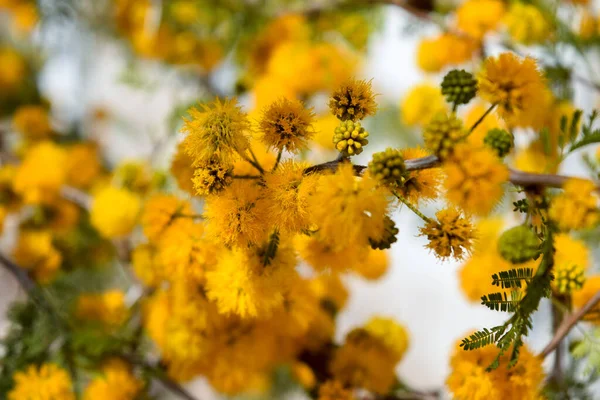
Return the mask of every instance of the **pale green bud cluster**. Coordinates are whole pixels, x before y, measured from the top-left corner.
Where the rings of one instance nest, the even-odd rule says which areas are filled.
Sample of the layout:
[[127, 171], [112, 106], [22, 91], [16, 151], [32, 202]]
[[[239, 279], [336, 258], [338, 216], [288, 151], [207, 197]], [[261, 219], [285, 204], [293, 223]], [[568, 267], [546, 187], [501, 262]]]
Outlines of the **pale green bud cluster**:
[[333, 138], [333, 142], [337, 150], [341, 152], [345, 156], [350, 156], [360, 154], [368, 143], [367, 138], [370, 134], [361, 126], [360, 122], [355, 122], [348, 120], [340, 123], [340, 124], [335, 130]]

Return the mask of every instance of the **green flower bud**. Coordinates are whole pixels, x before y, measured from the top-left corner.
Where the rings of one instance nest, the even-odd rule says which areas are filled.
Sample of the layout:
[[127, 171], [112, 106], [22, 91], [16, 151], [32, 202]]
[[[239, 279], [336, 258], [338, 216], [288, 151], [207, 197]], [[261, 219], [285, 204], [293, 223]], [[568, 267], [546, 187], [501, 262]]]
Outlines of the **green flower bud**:
[[436, 154], [442, 160], [448, 157], [451, 153], [455, 145], [465, 137], [466, 133], [463, 127], [461, 120], [457, 118], [455, 114], [448, 115], [444, 113], [437, 113], [425, 128], [423, 134], [426, 147]]
[[373, 154], [373, 157], [371, 161], [368, 165], [368, 170], [372, 177], [383, 183], [393, 185], [401, 185], [404, 180], [404, 176], [406, 172], [404, 161], [400, 151], [396, 149], [389, 148], [384, 151]]
[[382, 238], [375, 240], [369, 237], [369, 242], [372, 248], [381, 250], [385, 249], [389, 249], [393, 243], [397, 242], [397, 235], [399, 231], [395, 223], [392, 219], [385, 215], [384, 224], [384, 233]]
[[499, 157], [502, 158], [506, 156], [510, 152], [513, 147], [513, 137], [510, 133], [505, 130], [496, 128], [488, 131], [484, 139], [484, 144], [496, 151]]
[[477, 81], [472, 74], [463, 70], [452, 70], [444, 76], [441, 86], [442, 88], [442, 94], [445, 95], [447, 102], [457, 105], [470, 103], [468, 102], [475, 97], [477, 90]]
[[368, 143], [367, 138], [370, 134], [361, 126], [360, 122], [355, 122], [348, 120], [340, 123], [340, 125], [335, 130], [333, 138], [333, 142], [337, 150], [345, 156], [350, 156], [360, 154]]
[[580, 266], [574, 264], [569, 266], [564, 266], [555, 270], [555, 277], [554, 286], [557, 291], [562, 294], [569, 294], [582, 288], [586, 278], [584, 269]]
[[539, 240], [535, 233], [528, 227], [524, 225], [520, 225], [507, 230], [501, 235], [498, 241], [498, 251], [504, 259], [514, 264], [524, 263], [536, 257], [539, 253]]

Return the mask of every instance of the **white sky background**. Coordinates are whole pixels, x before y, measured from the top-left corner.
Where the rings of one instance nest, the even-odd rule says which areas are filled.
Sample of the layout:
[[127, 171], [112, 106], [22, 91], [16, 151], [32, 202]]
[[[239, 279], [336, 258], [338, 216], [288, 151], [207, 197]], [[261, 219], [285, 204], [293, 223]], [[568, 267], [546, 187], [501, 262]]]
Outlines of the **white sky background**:
[[[375, 314], [394, 317], [408, 327], [411, 342], [408, 352], [397, 368], [401, 378], [416, 389], [436, 389], [442, 387], [448, 372], [449, 353], [454, 343], [472, 329], [493, 326], [503, 321], [507, 314], [490, 311], [482, 306], [467, 303], [460, 291], [456, 275], [458, 263], [441, 263], [423, 247], [425, 240], [416, 236], [421, 221], [407, 209], [402, 209], [394, 217], [400, 229], [398, 241], [392, 248], [392, 265], [387, 275], [380, 282], [370, 283], [358, 278], [347, 279], [351, 296], [347, 306], [338, 319], [338, 338], [342, 338], [348, 330], [363, 323]], [[148, 156], [155, 138], [168, 134], [166, 122], [176, 103], [194, 98], [197, 89], [180, 81], [174, 73], [155, 75], [165, 70], [155, 65], [144, 67], [140, 72], [152, 82], [152, 90], [136, 89], [118, 82], [126, 65], [124, 52], [116, 47], [98, 43], [91, 37], [83, 35], [77, 41], [45, 43], [55, 48], [68, 49], [63, 55], [50, 59], [44, 71], [42, 86], [51, 99], [56, 115], [67, 117], [74, 111], [80, 115], [95, 107], [107, 108], [112, 117], [107, 126], [89, 129], [88, 133], [97, 136], [112, 162], [125, 158]], [[396, 8], [388, 8], [383, 29], [372, 37], [369, 56], [362, 76], [373, 79], [375, 90], [381, 94], [377, 101], [396, 105], [407, 89], [425, 79], [415, 65], [416, 44], [425, 31], [420, 31], [418, 35], [406, 35], [401, 32], [407, 20], [404, 12]], [[542, 304], [543, 311], [536, 315], [535, 327], [529, 341], [534, 350], [541, 350], [550, 338], [548, 304]], [[18, 292], [16, 285], [4, 271], [0, 271], [0, 281], [4, 287], [0, 289], [1, 305], [5, 306]], [[211, 400], [202, 383], [197, 382], [190, 384], [190, 389], [203, 393], [202, 400]], [[591, 96], [578, 89], [577, 98], [589, 108]], [[572, 174], [574, 170], [582, 172], [573, 157], [567, 166]], [[225, 71], [220, 78], [225, 80], [232, 75]], [[436, 210], [433, 205], [426, 211], [431, 214]], [[165, 160], [169, 151], [162, 155]]]

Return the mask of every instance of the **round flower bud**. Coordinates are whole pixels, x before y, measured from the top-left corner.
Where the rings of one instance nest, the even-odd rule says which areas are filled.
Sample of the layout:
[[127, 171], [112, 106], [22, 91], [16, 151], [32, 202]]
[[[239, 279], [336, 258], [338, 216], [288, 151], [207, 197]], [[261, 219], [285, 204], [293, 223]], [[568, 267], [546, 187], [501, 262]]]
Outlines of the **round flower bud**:
[[441, 86], [442, 88], [442, 94], [445, 95], [447, 102], [451, 103], [455, 105], [466, 104], [475, 97], [477, 90], [477, 81], [472, 74], [463, 70], [452, 70], [444, 76]]
[[400, 151], [396, 149], [388, 148], [384, 151], [373, 154], [373, 158], [368, 165], [368, 170], [372, 177], [383, 183], [392, 185], [397, 184], [403, 184], [403, 176], [406, 171], [404, 161]]
[[555, 277], [554, 286], [557, 291], [562, 294], [569, 294], [582, 288], [586, 278], [584, 268], [576, 264], [575, 264], [555, 269]]
[[466, 133], [463, 127], [462, 122], [454, 113], [448, 115], [444, 113], [437, 113], [425, 128], [423, 135], [424, 137], [425, 146], [434, 153], [441, 159], [447, 158], [451, 153], [455, 145], [465, 137]]
[[510, 133], [505, 130], [496, 128], [488, 131], [484, 139], [485, 144], [496, 152], [500, 158], [504, 157], [510, 152], [513, 147], [513, 137]]
[[368, 144], [368, 140], [366, 139], [369, 135], [367, 131], [361, 126], [360, 122], [355, 122], [348, 120], [341, 123], [335, 130], [333, 138], [333, 142], [337, 150], [341, 152], [345, 156], [350, 156], [359, 154], [363, 151], [363, 147]]
[[514, 264], [523, 263], [532, 259], [539, 254], [539, 240], [535, 233], [528, 227], [524, 225], [520, 225], [507, 230], [501, 235], [498, 241], [498, 251], [504, 259]]
[[384, 222], [384, 232], [381, 238], [377, 240], [370, 238], [368, 239], [372, 249], [378, 250], [389, 249], [393, 243], [397, 242], [397, 235], [399, 231], [395, 223], [392, 219], [385, 215]]

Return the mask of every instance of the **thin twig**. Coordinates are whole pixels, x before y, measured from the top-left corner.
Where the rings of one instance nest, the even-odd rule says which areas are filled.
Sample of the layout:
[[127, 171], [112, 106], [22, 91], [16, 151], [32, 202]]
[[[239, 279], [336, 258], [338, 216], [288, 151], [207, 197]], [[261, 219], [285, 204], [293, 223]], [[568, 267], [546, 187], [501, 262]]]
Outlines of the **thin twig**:
[[281, 148], [278, 152], [277, 156], [276, 161], [272, 169], [272, 171], [275, 171], [277, 168], [281, 160], [283, 151]]
[[432, 220], [419, 211], [418, 208], [412, 204], [405, 198], [401, 195], [394, 191], [393, 193], [396, 198], [405, 205], [425, 222], [428, 223]]
[[473, 132], [483, 121], [487, 116], [495, 108], [497, 104], [492, 104], [485, 112], [473, 125], [469, 130], [469, 134]]
[[12, 261], [2, 253], [0, 251], [0, 262], [5, 268], [8, 271], [13, 275], [18, 282], [21, 287], [28, 293], [29, 293], [34, 289], [36, 285], [35, 283], [28, 274], [26, 270], [22, 268]]
[[600, 302], [600, 291], [598, 291], [584, 306], [569, 316], [564, 318], [561, 324], [556, 331], [554, 336], [548, 344], [539, 355], [540, 357], [544, 358], [553, 352], [576, 324]]

